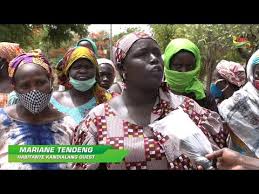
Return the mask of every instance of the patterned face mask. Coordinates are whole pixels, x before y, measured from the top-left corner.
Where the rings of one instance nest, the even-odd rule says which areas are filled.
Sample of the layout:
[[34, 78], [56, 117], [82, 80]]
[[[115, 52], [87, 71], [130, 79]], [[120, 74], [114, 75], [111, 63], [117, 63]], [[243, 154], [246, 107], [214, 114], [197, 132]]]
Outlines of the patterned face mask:
[[37, 114], [44, 110], [48, 105], [51, 97], [51, 93], [53, 92], [48, 93], [44, 93], [38, 90], [33, 90], [27, 93], [23, 94], [17, 92], [17, 95], [19, 99], [19, 102], [28, 110], [33, 114]]

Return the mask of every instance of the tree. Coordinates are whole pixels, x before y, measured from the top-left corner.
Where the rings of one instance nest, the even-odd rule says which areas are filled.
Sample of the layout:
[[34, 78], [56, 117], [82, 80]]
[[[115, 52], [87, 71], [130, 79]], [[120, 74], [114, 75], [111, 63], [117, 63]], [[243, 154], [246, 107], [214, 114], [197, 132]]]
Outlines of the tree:
[[24, 48], [31, 48], [41, 46], [39, 45], [43, 43], [57, 48], [64, 42], [70, 41], [75, 35], [79, 35], [79, 37], [88, 36], [88, 25], [82, 24], [50, 24], [46, 25], [26, 24], [25, 25], [19, 24], [2, 24], [0, 27], [0, 40], [8, 42], [16, 42], [20, 44]]
[[15, 42], [19, 43], [23, 47], [29, 44], [32, 40], [32, 32], [33, 26], [31, 25], [13, 24], [3, 24], [1, 25], [0, 26], [0, 40], [4, 42]]
[[0, 26], [0, 38], [2, 41], [19, 43], [24, 50], [27, 51], [34, 49], [40, 49], [49, 56], [50, 61], [55, 65], [69, 47], [74, 46], [77, 41], [81, 38], [88, 35], [88, 25], [80, 24], [69, 24], [64, 25], [58, 24], [51, 24], [45, 25], [41, 24], [35, 25], [37, 24], [27, 24], [23, 25], [19, 24], [4, 24]]
[[51, 43], [56, 47], [59, 47], [62, 42], [70, 41], [74, 36], [76, 34], [78, 34], [80, 38], [81, 38], [88, 35], [88, 29], [87, 31], [88, 26], [83, 24], [60, 24], [58, 25], [43, 25], [44, 30], [46, 30], [46, 35], [43, 39], [43, 41], [47, 41]]
[[110, 55], [109, 42], [109, 36], [108, 32], [104, 31], [101, 31], [97, 33], [90, 33], [89, 36], [96, 44], [98, 51], [98, 56], [101, 58], [110, 58], [110, 57], [109, 53]]

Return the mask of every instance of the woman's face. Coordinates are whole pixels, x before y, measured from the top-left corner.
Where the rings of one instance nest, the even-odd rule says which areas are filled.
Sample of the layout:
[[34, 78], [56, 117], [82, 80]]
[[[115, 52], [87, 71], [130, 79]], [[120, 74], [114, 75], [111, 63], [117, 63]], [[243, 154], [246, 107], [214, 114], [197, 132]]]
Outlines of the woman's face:
[[81, 41], [78, 45], [78, 46], [82, 46], [87, 48], [91, 50], [93, 53], [94, 51], [94, 50], [91, 43], [88, 41]]
[[193, 54], [187, 51], [180, 51], [174, 56], [173, 57], [170, 61], [170, 69], [175, 71], [182, 72], [187, 72], [195, 69], [195, 58]]
[[222, 98], [226, 99], [232, 96], [234, 92], [238, 90], [239, 88], [239, 87], [229, 82], [224, 78], [215, 70], [212, 77], [212, 83], [214, 83], [221, 91], [223, 95]]
[[160, 49], [158, 45], [154, 40], [150, 39], [139, 39], [133, 44], [128, 53], [122, 65], [124, 70], [125, 76], [126, 84], [133, 85], [137, 88], [148, 89], [153, 89], [158, 88], [161, 84], [163, 76], [163, 61], [161, 57], [161, 53]]
[[113, 83], [115, 77], [115, 73], [113, 67], [109, 64], [104, 63], [104, 64], [99, 65], [99, 71], [100, 79], [100, 83], [101, 87], [106, 88], [104, 89], [109, 89], [110, 87]]
[[84, 58], [79, 58], [81, 59], [76, 60], [72, 65], [69, 71], [69, 76], [70, 76], [74, 79], [81, 81], [87, 80], [93, 78], [96, 74], [96, 68], [94, 64], [89, 60]]
[[29, 64], [24, 64], [19, 67], [16, 72], [14, 78], [14, 88], [17, 92], [22, 94], [27, 93], [33, 90], [40, 90], [41, 92], [48, 93], [51, 91], [52, 80], [49, 78], [48, 74], [45, 69], [38, 65], [31, 63]]

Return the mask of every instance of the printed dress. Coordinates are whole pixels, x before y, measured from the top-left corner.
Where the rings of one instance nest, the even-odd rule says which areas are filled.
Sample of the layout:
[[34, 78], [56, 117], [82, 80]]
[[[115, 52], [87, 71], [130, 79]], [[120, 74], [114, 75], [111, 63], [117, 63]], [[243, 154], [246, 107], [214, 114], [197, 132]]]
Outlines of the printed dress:
[[[198, 168], [190, 160], [188, 157], [182, 154], [171, 162], [168, 156], [167, 158], [167, 153], [174, 154], [174, 151], [166, 144], [168, 137], [152, 130], [149, 126], [145, 127], [134, 124], [122, 119], [108, 103], [104, 103], [91, 110], [85, 120], [75, 129], [75, 133], [73, 139], [73, 144], [77, 144], [81, 145], [85, 144], [90, 145], [111, 145], [117, 149], [125, 149], [129, 150], [129, 154], [124, 158], [123, 162], [116, 164], [106, 164], [107, 169], [131, 170], [150, 169], [148, 170], [173, 169], [185, 170]], [[164, 117], [172, 111], [180, 107], [182, 108], [202, 131], [204, 133], [211, 143], [213, 148], [221, 148], [226, 146], [226, 139], [228, 134], [224, 132], [222, 123], [218, 114], [209, 110], [202, 108], [193, 100], [189, 98], [181, 96], [177, 96], [169, 92], [168, 88], [165, 85], [160, 88], [159, 96], [151, 114], [151, 123]], [[98, 168], [98, 164], [77, 164], [78, 169], [94, 169]]]
[[4, 109], [0, 109], [0, 169], [15, 169], [13, 170], [37, 169], [41, 170], [45, 169], [49, 170], [54, 169], [69, 169], [71, 165], [65, 164], [39, 164], [9, 163], [8, 160], [8, 145], [71, 145], [72, 135], [76, 124], [71, 117], [67, 116], [59, 120], [55, 121], [45, 124], [39, 125], [35, 124], [31, 124], [19, 121], [13, 119], [8, 116]]

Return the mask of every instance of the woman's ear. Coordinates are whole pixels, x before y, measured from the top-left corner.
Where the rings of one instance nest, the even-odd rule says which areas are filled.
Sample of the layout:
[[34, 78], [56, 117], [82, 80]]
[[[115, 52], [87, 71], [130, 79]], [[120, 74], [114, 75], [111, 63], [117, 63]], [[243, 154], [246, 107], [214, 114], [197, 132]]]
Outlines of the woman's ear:
[[119, 62], [116, 64], [117, 68], [117, 69], [121, 76], [124, 72], [125, 74], [125, 67], [122, 62]]
[[55, 78], [56, 77], [52, 76], [50, 78], [50, 89], [53, 89], [54, 87]]
[[52, 75], [50, 82], [51, 80], [51, 84], [53, 87], [54, 81], [54, 77]]
[[125, 67], [122, 62], [118, 62], [116, 65], [117, 70], [120, 76], [121, 77], [123, 82], [125, 81], [125, 76], [124, 76], [126, 72]]
[[100, 83], [100, 77], [99, 70], [100, 69], [96, 68], [96, 81], [99, 85]]
[[116, 68], [123, 82], [124, 79], [123, 74], [125, 74], [125, 66], [124, 68], [121, 62], [117, 62], [119, 63], [116, 63]]

